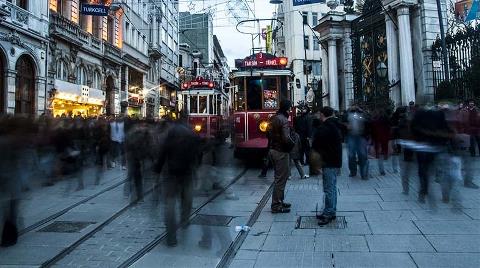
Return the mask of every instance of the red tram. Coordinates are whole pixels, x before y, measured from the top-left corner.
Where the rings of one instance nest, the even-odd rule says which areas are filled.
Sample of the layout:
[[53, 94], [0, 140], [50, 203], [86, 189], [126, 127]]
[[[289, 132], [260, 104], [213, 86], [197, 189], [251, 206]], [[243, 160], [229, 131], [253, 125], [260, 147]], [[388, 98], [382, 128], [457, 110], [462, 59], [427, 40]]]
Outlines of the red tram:
[[269, 118], [273, 116], [279, 107], [280, 101], [286, 99], [291, 100], [292, 93], [290, 90], [289, 81], [291, 78], [291, 70], [287, 69], [288, 59], [284, 57], [275, 57], [274, 55], [263, 53], [258, 53], [241, 60], [236, 60], [235, 63], [237, 69], [230, 74], [231, 81], [234, 85], [234, 99], [233, 104], [234, 112], [233, 116], [234, 134], [231, 141], [234, 143], [236, 157], [244, 157], [246, 153], [259, 151], [264, 152], [267, 148], [268, 143], [266, 133], [268, 126]]
[[229, 96], [219, 88], [218, 84], [213, 81], [208, 80], [198, 77], [196, 79], [182, 84], [182, 89], [181, 93], [184, 106], [188, 112], [188, 122], [192, 127], [195, 132], [199, 133], [200, 136], [208, 138], [222, 138], [227, 132], [225, 129], [225, 123], [228, 119], [229, 107]]

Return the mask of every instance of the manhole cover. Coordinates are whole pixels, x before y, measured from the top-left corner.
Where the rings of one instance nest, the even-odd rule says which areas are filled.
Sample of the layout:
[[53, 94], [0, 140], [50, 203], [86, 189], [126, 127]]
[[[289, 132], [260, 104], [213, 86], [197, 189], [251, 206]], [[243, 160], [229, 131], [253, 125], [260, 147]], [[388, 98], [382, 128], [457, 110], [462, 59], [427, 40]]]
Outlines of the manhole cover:
[[323, 226], [319, 226], [318, 223], [318, 219], [314, 216], [300, 216], [297, 220], [295, 229], [344, 229], [347, 227], [347, 223], [345, 219], [345, 216], [337, 216], [335, 220], [334, 220], [328, 224]]
[[232, 216], [216, 215], [210, 215], [198, 214], [192, 219], [191, 224], [195, 225], [199, 225], [220, 226], [228, 226], [229, 222], [234, 218]]
[[88, 222], [68, 221], [56, 221], [39, 230], [38, 232], [46, 232], [67, 233], [72, 233], [79, 232], [83, 229], [87, 227], [87, 226], [96, 223], [94, 222]]

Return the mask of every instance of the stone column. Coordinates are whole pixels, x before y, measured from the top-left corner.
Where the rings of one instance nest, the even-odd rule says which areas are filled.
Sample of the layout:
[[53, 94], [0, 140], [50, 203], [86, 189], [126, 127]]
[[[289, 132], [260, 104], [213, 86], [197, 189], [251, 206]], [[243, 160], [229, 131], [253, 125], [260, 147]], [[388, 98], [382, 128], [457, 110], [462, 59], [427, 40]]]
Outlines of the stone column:
[[406, 105], [411, 101], [415, 101], [414, 69], [413, 62], [412, 49], [411, 34], [410, 25], [409, 6], [401, 6], [397, 9], [397, 13], [399, 32], [399, 40], [400, 62], [401, 91], [402, 105]]
[[339, 109], [338, 82], [338, 71], [337, 62], [336, 39], [329, 39], [328, 42], [328, 66], [329, 88], [329, 95], [330, 105], [333, 109], [337, 110]]
[[[386, 25], [387, 51], [388, 75], [389, 84], [393, 84], [399, 81], [399, 70], [398, 63], [399, 59], [398, 52], [398, 43], [397, 30], [395, 29], [395, 25], [388, 14], [385, 15]], [[400, 91], [400, 87], [397, 85], [390, 89], [390, 97], [393, 101], [396, 107], [402, 104], [401, 96]]]

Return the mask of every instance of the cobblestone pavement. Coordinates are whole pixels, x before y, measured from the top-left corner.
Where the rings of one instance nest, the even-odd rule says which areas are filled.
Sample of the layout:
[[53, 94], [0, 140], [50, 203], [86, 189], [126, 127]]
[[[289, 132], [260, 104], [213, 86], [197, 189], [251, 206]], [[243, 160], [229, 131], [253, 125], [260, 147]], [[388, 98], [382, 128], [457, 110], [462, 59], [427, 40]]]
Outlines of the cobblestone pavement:
[[[460, 183], [454, 187], [460, 200], [446, 204], [441, 202], [440, 187], [437, 183], [431, 183], [433, 196], [426, 204], [417, 202], [417, 186], [414, 182], [411, 187], [410, 195], [403, 195], [400, 176], [390, 171], [384, 176], [378, 176], [375, 160], [370, 159], [371, 178], [367, 181], [348, 177], [346, 168], [342, 169], [342, 174], [338, 179], [338, 195], [337, 216], [344, 216], [347, 223], [344, 229], [314, 226], [314, 229], [296, 229], [299, 216], [315, 216], [317, 207], [320, 212], [323, 205], [322, 180], [317, 177], [304, 180], [294, 179], [288, 181], [285, 200], [292, 203], [292, 211], [288, 214], [270, 214], [269, 201], [230, 264], [230, 268], [267, 267], [427, 267], [480, 267], [480, 190], [464, 188]], [[478, 182], [480, 162], [474, 167]], [[297, 176], [296, 170], [292, 169], [292, 178]], [[416, 174], [416, 167], [412, 167], [412, 174]], [[412, 182], [418, 181], [417, 177], [412, 177]]]

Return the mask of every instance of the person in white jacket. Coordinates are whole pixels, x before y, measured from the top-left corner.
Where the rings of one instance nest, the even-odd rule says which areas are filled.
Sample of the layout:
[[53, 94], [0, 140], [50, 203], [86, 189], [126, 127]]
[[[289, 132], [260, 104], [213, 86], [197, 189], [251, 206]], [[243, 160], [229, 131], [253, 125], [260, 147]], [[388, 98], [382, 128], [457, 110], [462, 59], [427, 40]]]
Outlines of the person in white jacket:
[[115, 167], [118, 158], [120, 157], [121, 165], [122, 169], [126, 171], [126, 162], [124, 145], [125, 141], [125, 123], [123, 117], [118, 117], [110, 123], [110, 128], [111, 150], [111, 155], [112, 167]]

